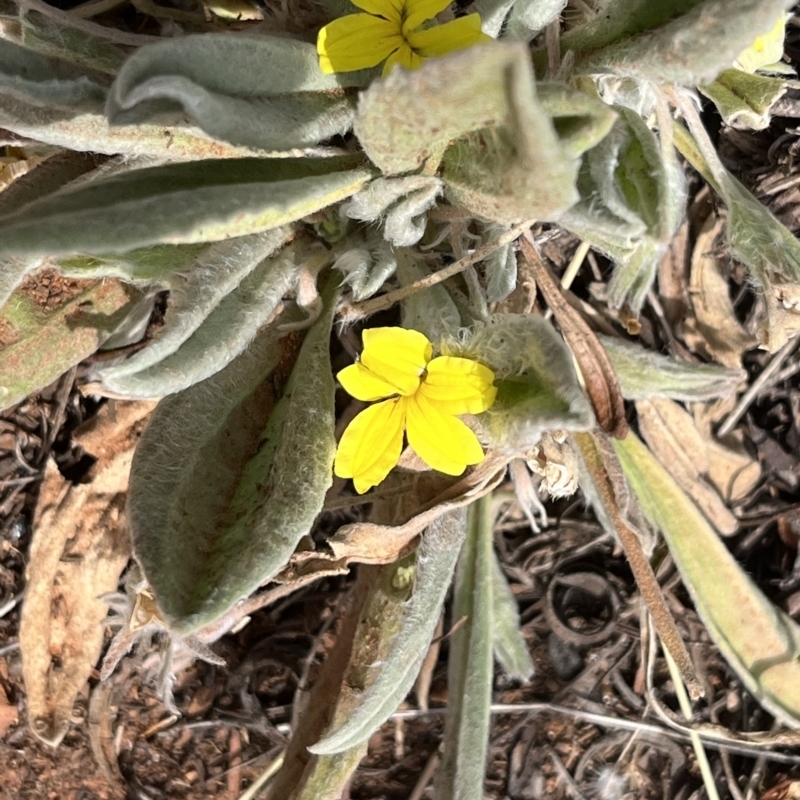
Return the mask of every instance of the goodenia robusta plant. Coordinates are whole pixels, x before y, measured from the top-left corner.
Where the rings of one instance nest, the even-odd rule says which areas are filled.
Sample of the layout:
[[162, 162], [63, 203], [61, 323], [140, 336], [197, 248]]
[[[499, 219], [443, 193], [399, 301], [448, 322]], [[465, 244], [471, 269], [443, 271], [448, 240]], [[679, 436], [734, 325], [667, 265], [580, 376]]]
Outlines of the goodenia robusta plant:
[[[736, 391], [739, 372], [689, 364], [608, 335], [600, 338], [547, 295], [562, 333], [542, 316], [512, 305], [519, 282], [514, 240], [537, 223], [568, 230], [614, 262], [608, 302], [638, 312], [687, 207], [684, 156], [710, 184], [727, 209], [726, 243], [767, 299], [759, 335], [774, 350], [800, 329], [797, 304], [782, 302], [800, 281], [800, 244], [723, 165], [699, 121], [696, 90], [713, 100], [728, 123], [762, 127], [786, 82], [755, 72], [776, 59], [787, 0], [602, 0], [571, 9], [561, 30], [562, 1], [476, 0], [464, 15], [446, 21], [447, 3], [418, 0], [322, 0], [323, 19], [299, 19], [279, 35], [245, 31], [192, 34], [160, 39], [114, 31], [31, 0], [13, 0], [0, 15], [0, 140], [22, 151], [31, 169], [0, 194], [0, 401], [7, 408], [90, 355], [90, 390], [108, 396], [161, 399], [133, 457], [128, 506], [134, 553], [155, 606], [151, 621], [176, 641], [209, 640], [234, 624], [241, 602], [270, 580], [293, 581], [362, 564], [337, 643], [320, 676], [320, 696], [298, 723], [271, 797], [338, 797], [369, 739], [411, 689], [436, 627], [455, 571], [455, 614], [469, 619], [450, 644], [453, 709], [436, 797], [480, 798], [493, 654], [510, 674], [523, 679], [532, 671], [509, 589], [491, 549], [492, 494], [510, 463], [517, 480], [550, 459], [556, 473], [574, 472], [603, 523], [624, 544], [662, 640], [691, 682], [683, 645], [660, 597], [648, 558], [656, 529], [662, 531], [710, 633], [750, 689], [786, 724], [800, 725], [796, 624], [773, 609], [732, 562], [684, 537], [714, 535], [693, 516], [693, 532], [674, 529], [669, 514], [695, 507], [630, 437], [623, 417], [609, 424], [606, 402], [653, 397], [698, 400]], [[364, 360], [342, 372], [342, 385], [363, 401], [377, 401], [336, 455], [334, 389], [329, 344], [337, 317], [346, 324], [397, 303], [401, 324], [373, 351], [376, 333], [364, 334]], [[355, 478], [359, 493], [374, 486], [372, 520], [339, 529], [322, 552], [296, 551], [315, 524], [333, 480], [335, 458], [339, 476]], [[756, 609], [746, 630], [730, 615], [731, 597], [708, 588], [720, 580]], [[744, 641], [760, 632], [775, 643], [767, 676]], [[62, 286], [58, 301], [42, 307], [31, 290], [44, 272]], [[145, 334], [155, 297], [168, 290], [170, 300], [161, 326]], [[401, 452], [404, 428], [422, 463]], [[411, 336], [423, 349], [411, 357], [402, 343]], [[422, 397], [439, 410], [425, 417]]]

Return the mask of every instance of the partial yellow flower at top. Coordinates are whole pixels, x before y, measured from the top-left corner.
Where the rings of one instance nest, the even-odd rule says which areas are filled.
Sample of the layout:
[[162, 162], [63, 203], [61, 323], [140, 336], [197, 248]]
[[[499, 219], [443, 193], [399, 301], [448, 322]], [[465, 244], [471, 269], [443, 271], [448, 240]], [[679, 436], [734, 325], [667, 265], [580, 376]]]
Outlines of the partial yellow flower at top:
[[339, 444], [334, 465], [334, 473], [341, 478], [352, 478], [357, 492], [362, 493], [383, 481], [398, 462], [402, 451], [404, 431], [417, 455], [431, 468], [450, 475], [461, 475], [468, 465], [480, 463], [484, 458], [484, 452], [475, 434], [457, 415], [482, 413], [495, 401], [494, 373], [482, 364], [467, 358], [444, 356], [433, 358], [433, 345], [421, 332], [395, 327], [366, 329], [363, 334], [364, 349], [360, 361], [339, 372], [337, 377], [347, 392], [357, 399], [370, 402], [382, 400], [358, 414], [346, 429]]
[[746, 72], [753, 73], [760, 69], [780, 62], [784, 51], [785, 26], [790, 15], [781, 13], [770, 31], [756, 38], [754, 42], [739, 55], [735, 63], [736, 66]]
[[468, 47], [491, 38], [482, 33], [480, 15], [474, 13], [432, 28], [420, 29], [423, 23], [432, 19], [449, 5], [453, 0], [351, 0], [355, 5], [367, 12], [349, 15], [335, 20], [321, 29], [318, 36], [317, 48], [321, 70], [327, 74], [360, 70], [374, 67], [385, 61], [384, 76], [398, 63], [409, 69], [418, 69], [424, 60]]

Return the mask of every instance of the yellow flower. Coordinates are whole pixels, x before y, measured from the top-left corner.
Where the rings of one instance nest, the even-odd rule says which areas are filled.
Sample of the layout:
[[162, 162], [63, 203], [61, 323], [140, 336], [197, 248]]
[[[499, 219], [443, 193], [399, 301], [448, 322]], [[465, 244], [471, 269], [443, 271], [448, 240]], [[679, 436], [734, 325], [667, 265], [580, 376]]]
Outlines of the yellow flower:
[[480, 16], [476, 13], [465, 16], [436, 27], [420, 30], [420, 26], [444, 10], [453, 0], [351, 0], [355, 5], [367, 12], [349, 15], [335, 20], [321, 29], [318, 36], [317, 48], [321, 70], [325, 73], [348, 72], [374, 67], [386, 60], [383, 75], [387, 74], [397, 63], [409, 69], [419, 68], [424, 60], [491, 39], [481, 32]]
[[452, 475], [461, 475], [468, 465], [480, 463], [484, 457], [483, 449], [473, 431], [455, 415], [480, 413], [488, 409], [495, 400], [494, 374], [490, 369], [468, 358], [444, 356], [433, 358], [433, 346], [421, 332], [395, 327], [367, 329], [363, 334], [364, 349], [360, 361], [339, 372], [337, 378], [348, 393], [362, 401], [383, 400], [358, 414], [346, 429], [338, 446], [334, 469], [336, 476], [353, 479], [356, 490], [360, 494], [381, 482], [399, 461], [405, 430], [410, 445], [421, 459], [433, 469]]

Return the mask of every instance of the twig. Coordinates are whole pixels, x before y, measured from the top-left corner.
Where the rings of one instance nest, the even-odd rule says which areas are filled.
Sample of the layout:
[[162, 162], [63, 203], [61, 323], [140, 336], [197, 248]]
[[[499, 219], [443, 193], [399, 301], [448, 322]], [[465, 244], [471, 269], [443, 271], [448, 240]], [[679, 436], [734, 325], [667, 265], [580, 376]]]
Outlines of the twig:
[[496, 250], [514, 241], [534, 224], [535, 220], [528, 220], [513, 227], [507, 232], [465, 257], [442, 269], [420, 280], [384, 295], [352, 305], [345, 306], [340, 313], [341, 319], [348, 324], [386, 309], [421, 290], [438, 284], [458, 274], [470, 266], [483, 260]]
[[545, 745], [546, 752], [550, 757], [554, 764], [558, 773], [567, 785], [575, 800], [586, 800], [586, 798], [580, 790], [577, 784], [553, 748], [549, 745]]
[[[518, 704], [492, 704], [489, 711], [493, 714], [524, 714], [551, 713], [571, 717], [600, 727], [639, 732], [656, 736], [665, 736], [678, 741], [690, 743], [691, 739], [689, 732], [693, 729], [678, 730], [650, 723], [610, 716], [545, 702], [535, 702]], [[704, 745], [712, 749], [729, 752], [753, 758], [763, 757], [773, 762], [796, 766], [800, 766], [800, 754], [782, 753], [764, 749], [775, 745], [769, 744], [749, 744], [727, 741], [710, 737], [706, 732], [696, 731]], [[439, 715], [447, 713], [448, 709], [439, 707], [427, 710], [403, 710], [395, 712], [390, 719], [398, 718], [413, 719], [430, 715]]]
[[424, 792], [439, 765], [440, 758], [438, 752], [434, 752], [428, 760], [419, 778], [407, 800], [421, 800]]
[[724, 438], [733, 428], [747, 410], [760, 391], [767, 386], [772, 376], [776, 374], [784, 362], [792, 353], [800, 341], [798, 337], [788, 341], [773, 357], [767, 366], [744, 393], [735, 407], [728, 416], [717, 431], [718, 438]]
[[[690, 736], [692, 745], [703, 780], [704, 786], [709, 800], [720, 800], [720, 799], [708, 759], [699, 735], [696, 731], [690, 731]], [[664, 653], [672, 679], [680, 708], [687, 721], [691, 721], [692, 717], [691, 705], [682, 679], [676, 664], [666, 647]]]

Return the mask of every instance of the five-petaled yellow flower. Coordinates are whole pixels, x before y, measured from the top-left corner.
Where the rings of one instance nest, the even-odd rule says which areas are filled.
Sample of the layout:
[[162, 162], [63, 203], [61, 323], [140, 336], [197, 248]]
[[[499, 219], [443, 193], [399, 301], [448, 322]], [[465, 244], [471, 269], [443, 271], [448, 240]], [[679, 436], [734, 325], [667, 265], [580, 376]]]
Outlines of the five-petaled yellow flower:
[[352, 14], [335, 20], [321, 29], [318, 36], [317, 48], [321, 70], [325, 73], [347, 72], [375, 67], [385, 60], [384, 76], [398, 63], [411, 70], [419, 68], [424, 60], [468, 47], [491, 38], [481, 32], [480, 15], [474, 13], [431, 28], [419, 29], [423, 23], [432, 19], [449, 5], [453, 0], [351, 0], [355, 5], [367, 13]]
[[364, 349], [359, 361], [339, 372], [337, 377], [347, 392], [359, 400], [368, 401], [383, 400], [358, 414], [346, 429], [339, 444], [333, 471], [340, 477], [353, 478], [357, 493], [362, 493], [381, 482], [398, 462], [402, 451], [404, 430], [412, 449], [431, 468], [450, 475], [461, 475], [467, 467], [483, 461], [484, 452], [475, 434], [457, 415], [479, 413], [488, 409], [495, 401], [494, 373], [482, 364], [467, 358], [444, 356], [433, 358], [433, 345], [421, 332], [395, 327], [366, 329], [363, 334]]

